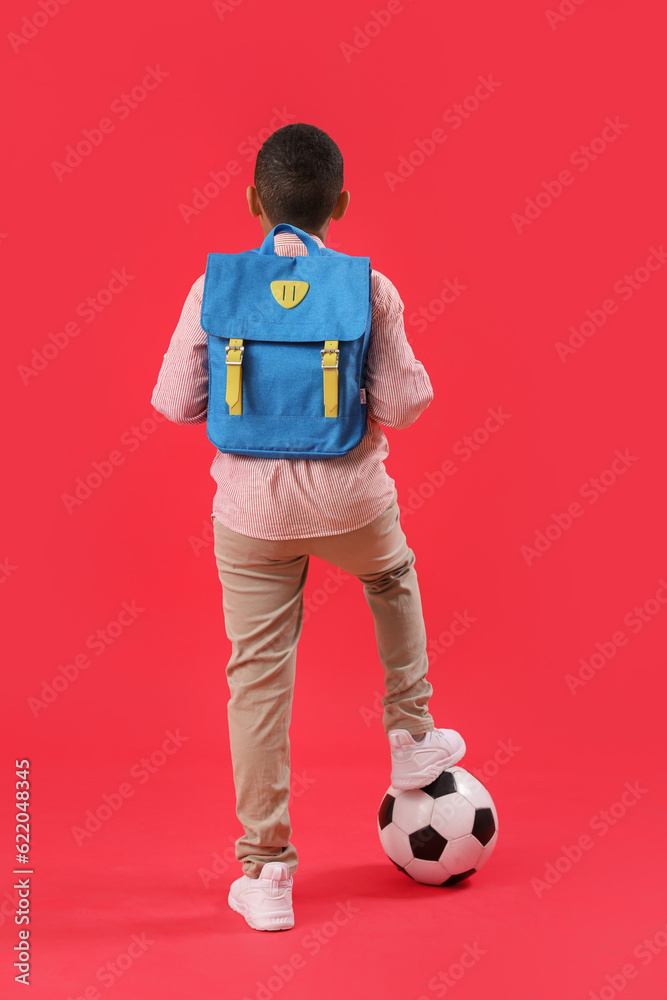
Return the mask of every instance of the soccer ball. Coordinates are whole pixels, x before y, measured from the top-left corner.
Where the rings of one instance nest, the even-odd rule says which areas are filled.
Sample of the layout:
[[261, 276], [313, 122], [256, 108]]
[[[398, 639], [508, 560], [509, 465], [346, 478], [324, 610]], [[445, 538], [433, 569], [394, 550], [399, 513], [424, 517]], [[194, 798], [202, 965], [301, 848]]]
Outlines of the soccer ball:
[[471, 876], [485, 864], [495, 847], [497, 840], [498, 820], [495, 805], [487, 789], [477, 778], [461, 767], [454, 766], [444, 770], [427, 787], [411, 790], [399, 790], [390, 786], [381, 803], [378, 814], [378, 828], [381, 844], [389, 859], [402, 871], [418, 882], [441, 886], [451, 886]]

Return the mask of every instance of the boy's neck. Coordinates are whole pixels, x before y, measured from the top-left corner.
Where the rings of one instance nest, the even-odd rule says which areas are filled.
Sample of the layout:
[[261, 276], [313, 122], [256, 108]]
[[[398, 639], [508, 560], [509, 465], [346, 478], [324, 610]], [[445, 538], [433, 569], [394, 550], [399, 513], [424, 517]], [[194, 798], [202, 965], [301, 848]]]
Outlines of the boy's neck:
[[[326, 239], [328, 224], [319, 230], [304, 229], [309, 235], [318, 237], [324, 245]], [[268, 234], [276, 225], [262, 218], [261, 222], [265, 238]], [[303, 228], [299, 226], [296, 228]], [[289, 224], [293, 225], [295, 224], [289, 223]]]

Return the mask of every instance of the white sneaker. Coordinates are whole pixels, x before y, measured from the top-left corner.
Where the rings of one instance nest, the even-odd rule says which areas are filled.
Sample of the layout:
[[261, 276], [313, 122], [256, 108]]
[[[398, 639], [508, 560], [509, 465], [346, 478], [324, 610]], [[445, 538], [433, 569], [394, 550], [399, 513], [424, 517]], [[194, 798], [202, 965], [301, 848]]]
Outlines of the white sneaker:
[[294, 916], [292, 906], [292, 893], [293, 879], [290, 875], [288, 865], [277, 862], [264, 864], [259, 878], [253, 878], [243, 875], [231, 884], [228, 899], [229, 906], [244, 917], [246, 921], [252, 929], [271, 931], [289, 929], [294, 926]]
[[464, 740], [457, 731], [449, 729], [435, 729], [426, 733], [422, 741], [416, 741], [405, 728], [388, 731], [392, 760], [391, 785], [398, 789], [411, 789], [424, 787], [432, 781], [445, 769], [453, 766], [464, 756], [466, 749]]

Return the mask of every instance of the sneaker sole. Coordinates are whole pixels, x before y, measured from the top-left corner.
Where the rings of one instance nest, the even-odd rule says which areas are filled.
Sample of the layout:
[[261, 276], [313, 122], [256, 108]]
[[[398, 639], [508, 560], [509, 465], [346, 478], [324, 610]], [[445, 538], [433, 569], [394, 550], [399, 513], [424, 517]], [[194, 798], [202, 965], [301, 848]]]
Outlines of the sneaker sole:
[[289, 911], [278, 913], [260, 922], [253, 919], [249, 914], [248, 907], [234, 899], [230, 894], [228, 898], [228, 903], [232, 910], [242, 915], [251, 928], [262, 931], [276, 931], [290, 929], [294, 926], [294, 917], [293, 912]]
[[424, 787], [434, 781], [442, 771], [455, 765], [465, 755], [466, 749], [465, 742], [456, 753], [436, 763], [431, 764], [427, 768], [400, 776], [392, 774], [390, 781], [391, 786], [400, 790], [410, 790]]

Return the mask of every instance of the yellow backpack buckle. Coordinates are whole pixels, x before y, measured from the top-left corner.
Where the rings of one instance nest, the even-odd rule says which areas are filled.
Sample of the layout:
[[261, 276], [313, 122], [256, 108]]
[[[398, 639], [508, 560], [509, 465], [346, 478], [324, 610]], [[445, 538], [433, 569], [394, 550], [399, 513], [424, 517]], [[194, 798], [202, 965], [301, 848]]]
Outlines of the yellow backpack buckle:
[[[331, 350], [333, 349], [321, 349], [322, 365], [323, 369], [338, 369], [338, 358], [340, 353], [339, 349]], [[326, 354], [331, 355], [335, 354], [336, 360], [335, 364], [324, 364], [324, 355]]]
[[[227, 371], [226, 394], [225, 398], [228, 405], [230, 415], [242, 415], [242, 360], [245, 347], [241, 338], [231, 338], [229, 344], [225, 346], [225, 362], [228, 367]], [[229, 358], [230, 351], [238, 356], [232, 359]]]
[[337, 340], [325, 341], [325, 347], [320, 351], [322, 360], [323, 378], [323, 397], [325, 417], [338, 417], [338, 361], [340, 352]]

